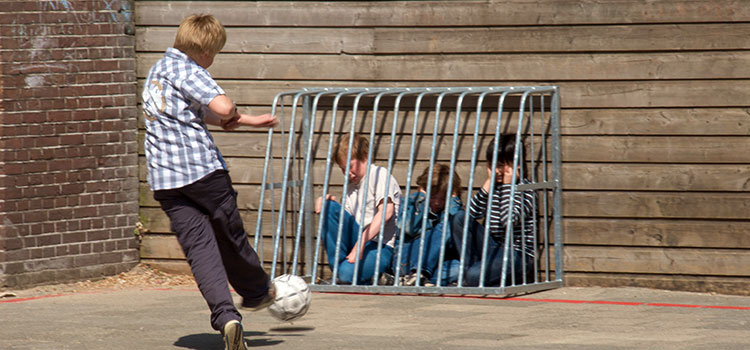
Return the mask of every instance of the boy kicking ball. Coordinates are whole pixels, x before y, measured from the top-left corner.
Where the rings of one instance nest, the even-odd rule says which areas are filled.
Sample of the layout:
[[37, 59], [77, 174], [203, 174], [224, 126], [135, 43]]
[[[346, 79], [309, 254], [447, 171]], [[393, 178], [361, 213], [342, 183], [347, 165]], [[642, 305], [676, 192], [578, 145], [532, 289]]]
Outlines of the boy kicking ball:
[[208, 129], [207, 124], [219, 126], [226, 130], [232, 130], [242, 125], [269, 128], [278, 124], [278, 119], [269, 114], [255, 116], [239, 113], [234, 103], [206, 70], [226, 43], [226, 31], [212, 15], [191, 15], [181, 22], [174, 44], [150, 70], [143, 91], [143, 106], [146, 130], [145, 149], [148, 173], [148, 181], [156, 199], [170, 219], [171, 225], [184, 252], [198, 286], [211, 311], [211, 326], [222, 333], [227, 350], [246, 349], [241, 322], [242, 317], [233, 303], [228, 282], [242, 298], [241, 308], [259, 310], [273, 303], [273, 290], [255, 251], [249, 244], [236, 203], [237, 194], [232, 185], [227, 166]]

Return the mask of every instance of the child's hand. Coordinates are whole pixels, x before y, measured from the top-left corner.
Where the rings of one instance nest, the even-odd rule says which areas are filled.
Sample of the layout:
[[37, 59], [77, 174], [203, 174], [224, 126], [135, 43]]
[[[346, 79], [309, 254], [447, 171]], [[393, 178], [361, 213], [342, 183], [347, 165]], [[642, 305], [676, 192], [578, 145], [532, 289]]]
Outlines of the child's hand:
[[[357, 244], [355, 244], [355, 245], [347, 256], [347, 261], [352, 264], [356, 263], [357, 259]], [[364, 255], [363, 248], [360, 252], [359, 256], [359, 260], [362, 260], [364, 256], [362, 255]]]
[[279, 120], [274, 116], [270, 114], [262, 114], [264, 115], [252, 116], [248, 116], [246, 123], [251, 126], [261, 128], [271, 128], [279, 124]]
[[[316, 200], [315, 207], [314, 209], [316, 214], [318, 214], [320, 213], [322, 208], [323, 196], [321, 196]], [[325, 200], [331, 200], [336, 201], [336, 197], [329, 194], [328, 193], [325, 197]]]

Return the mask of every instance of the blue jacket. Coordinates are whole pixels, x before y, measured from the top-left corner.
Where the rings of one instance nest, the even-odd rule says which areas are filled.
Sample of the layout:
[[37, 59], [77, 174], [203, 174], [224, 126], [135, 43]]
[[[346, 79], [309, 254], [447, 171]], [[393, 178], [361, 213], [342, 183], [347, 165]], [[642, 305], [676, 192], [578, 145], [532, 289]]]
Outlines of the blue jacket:
[[[421, 235], [422, 231], [422, 221], [425, 208], [426, 198], [425, 193], [421, 192], [414, 192], [409, 195], [407, 202], [407, 209], [406, 214], [403, 218], [399, 216], [398, 223], [399, 230], [404, 229], [404, 240], [410, 240]], [[424, 231], [428, 231], [437, 225], [442, 222], [445, 210], [439, 213], [434, 213], [430, 210], [428, 214], [428, 218]], [[456, 196], [452, 196], [449, 207], [447, 211], [449, 215], [449, 222], [456, 213], [464, 210], [463, 202]], [[446, 234], [450, 235], [450, 223], [447, 228]]]

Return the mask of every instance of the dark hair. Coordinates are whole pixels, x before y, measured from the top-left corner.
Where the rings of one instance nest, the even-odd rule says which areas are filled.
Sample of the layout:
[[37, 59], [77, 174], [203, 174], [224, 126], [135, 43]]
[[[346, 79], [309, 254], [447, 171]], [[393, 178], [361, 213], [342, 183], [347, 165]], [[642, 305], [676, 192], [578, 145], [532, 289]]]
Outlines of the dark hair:
[[[448, 186], [450, 171], [450, 167], [445, 164], [435, 164], [433, 168], [431, 190], [433, 197], [436, 193], [445, 194]], [[462, 194], [461, 179], [455, 171], [454, 171], [452, 187], [452, 192], [459, 196]], [[429, 167], [426, 167], [421, 175], [416, 180], [417, 185], [426, 190], [427, 188], [427, 183], [429, 175]]]
[[[512, 166], [514, 158], [515, 150], [516, 134], [501, 134], [499, 144], [497, 158], [497, 165], [505, 165]], [[486, 159], [488, 168], [492, 166], [494, 152], [495, 142], [494, 138], [489, 144], [486, 150]], [[521, 145], [521, 151], [519, 161], [519, 165], [523, 167], [525, 162], [523, 148], [523, 142]]]

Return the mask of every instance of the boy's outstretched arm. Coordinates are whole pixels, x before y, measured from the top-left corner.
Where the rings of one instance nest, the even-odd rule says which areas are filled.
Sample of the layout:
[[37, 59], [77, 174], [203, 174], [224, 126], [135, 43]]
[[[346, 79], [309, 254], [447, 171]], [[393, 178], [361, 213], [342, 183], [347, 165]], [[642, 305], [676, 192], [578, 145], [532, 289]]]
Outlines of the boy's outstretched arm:
[[380, 231], [383, 215], [385, 215], [385, 221], [388, 222], [393, 216], [395, 212], [395, 206], [392, 200], [388, 197], [385, 209], [382, 202], [378, 205], [376, 214], [374, 215], [370, 225], [367, 226], [362, 233], [358, 242], [354, 246], [347, 256], [347, 260], [351, 263], [356, 263], [357, 249], [359, 247], [359, 255], [360, 261], [363, 257], [364, 245], [378, 235]]

